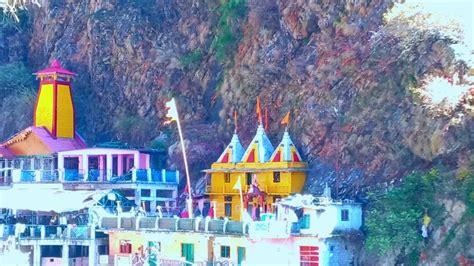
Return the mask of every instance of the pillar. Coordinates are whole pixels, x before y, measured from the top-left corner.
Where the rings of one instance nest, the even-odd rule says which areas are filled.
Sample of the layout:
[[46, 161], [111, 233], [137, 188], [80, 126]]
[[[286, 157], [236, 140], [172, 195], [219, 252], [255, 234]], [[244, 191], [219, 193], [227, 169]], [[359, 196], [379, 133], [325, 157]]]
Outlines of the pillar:
[[37, 243], [36, 242], [33, 246], [33, 265], [36, 266], [40, 266], [41, 264], [41, 246]]
[[126, 171], [129, 171], [130, 167], [131, 169], [130, 164], [129, 155], [127, 155], [125, 156], [126, 166]]
[[111, 176], [112, 176], [113, 170], [113, 159], [112, 154], [107, 154], [106, 157], [106, 174], [104, 182], [105, 181], [109, 181]]
[[64, 167], [64, 156], [62, 155], [58, 155], [58, 159], [57, 157], [58, 163], [58, 167], [57, 172], [58, 170], [58, 176], [60, 181], [64, 181], [65, 170]]
[[133, 157], [134, 155], [134, 165], [133, 165], [135, 169], [140, 169], [140, 156], [139, 152], [134, 152]]
[[139, 185], [139, 188], [138, 186], [136, 190], [135, 188], [135, 196], [134, 194], [135, 198], [134, 196], [135, 200], [135, 204], [138, 206], [141, 206], [141, 188]]
[[98, 168], [99, 172], [98, 181], [101, 181], [106, 180], [106, 177], [104, 177], [104, 172], [108, 172], [105, 170], [107, 169], [104, 160], [105, 162], [105, 158], [104, 155], [98, 155], [98, 161], [99, 163]]
[[157, 206], [156, 201], [157, 193], [157, 189], [152, 188], [151, 190], [150, 188], [150, 196], [151, 200], [150, 205], [150, 212], [153, 214], [157, 213], [156, 212], [156, 208]]
[[121, 154], [117, 155], [117, 174], [118, 176], [122, 176], [123, 174], [123, 156], [124, 155]]
[[88, 265], [96, 265], [98, 264], [97, 255], [97, 251], [96, 242], [95, 240], [91, 240], [88, 248], [89, 250]]
[[165, 183], [166, 181], [166, 169], [162, 169], [162, 182]]
[[[6, 169], [5, 164], [5, 160], [0, 160], [0, 177], [4, 177], [6, 176], [4, 169], [5, 167]], [[6, 178], [5, 177], [5, 182], [6, 182]]]
[[150, 168], [150, 156], [149, 154], [145, 154], [145, 161], [146, 159], [145, 164], [145, 168], [148, 169]]
[[65, 243], [64, 243], [62, 247], [62, 265], [67, 266], [69, 265], [69, 245]]
[[88, 155], [83, 155], [81, 156], [82, 160], [82, 168], [84, 177], [84, 181], [87, 180], [89, 168], [89, 159]]

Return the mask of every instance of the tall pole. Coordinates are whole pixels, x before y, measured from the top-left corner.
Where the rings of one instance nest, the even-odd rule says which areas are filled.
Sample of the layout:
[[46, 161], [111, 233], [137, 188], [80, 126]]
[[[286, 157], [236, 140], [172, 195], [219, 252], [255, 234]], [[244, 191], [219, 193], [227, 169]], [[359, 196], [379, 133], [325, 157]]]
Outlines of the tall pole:
[[184, 141], [182, 132], [180, 124], [179, 115], [176, 118], [177, 125], [178, 127], [178, 131], [180, 139], [182, 151], [185, 168], [187, 182], [188, 192], [188, 198], [187, 202], [188, 206], [188, 214], [190, 218], [193, 218], [193, 214], [192, 197], [192, 192], [190, 182], [190, 178], [189, 171], [185, 149]]

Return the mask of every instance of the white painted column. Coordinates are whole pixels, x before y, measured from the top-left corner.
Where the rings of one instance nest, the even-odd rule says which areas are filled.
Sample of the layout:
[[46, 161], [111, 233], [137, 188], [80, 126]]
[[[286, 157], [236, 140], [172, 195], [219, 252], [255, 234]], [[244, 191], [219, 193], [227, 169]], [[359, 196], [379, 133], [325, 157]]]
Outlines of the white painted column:
[[130, 159], [129, 155], [125, 155], [126, 167], [126, 171], [129, 171], [130, 167], [131, 169], [130, 165], [130, 161], [129, 157]]
[[64, 245], [63, 243], [62, 250], [62, 265], [67, 266], [69, 265], [69, 245], [65, 243]]
[[88, 176], [89, 166], [89, 160], [88, 155], [82, 155], [82, 168], [84, 176], [84, 181], [87, 180]]
[[[64, 181], [65, 177], [64, 160], [64, 156], [62, 155], [58, 155], [57, 162], [58, 160], [58, 170], [57, 168], [58, 173], [58, 177], [60, 182]], [[53, 166], [52, 166], [53, 168], [55, 167]]]
[[162, 182], [165, 183], [166, 181], [166, 169], [162, 169]]
[[135, 204], [139, 206], [141, 206], [141, 188], [137, 188], [136, 190], [135, 188]]
[[106, 159], [104, 155], [98, 155], [99, 167], [98, 165], [99, 172], [98, 181], [108, 180], [107, 179], [105, 175], [104, 177], [104, 171], [107, 172], [107, 168], [104, 162], [105, 158]]
[[107, 154], [106, 157], [106, 176], [104, 181], [109, 181], [112, 175], [113, 171], [113, 159], [112, 154]]
[[118, 176], [122, 176], [123, 174], [123, 156], [124, 155], [121, 154], [117, 155], [117, 174]]
[[98, 264], [97, 255], [97, 251], [96, 242], [95, 240], [91, 240], [88, 248], [89, 250], [88, 265], [96, 265]]
[[6, 175], [3, 169], [5, 168], [5, 162], [4, 160], [0, 160], [0, 175], [1, 177], [5, 177]]
[[37, 243], [36, 242], [33, 246], [33, 265], [36, 266], [40, 266], [41, 264], [41, 246]]
[[134, 167], [135, 169], [139, 169], [140, 163], [140, 155], [138, 151], [134, 152]]
[[145, 154], [146, 161], [145, 165], [148, 170], [151, 166], [150, 158], [150, 154]]
[[151, 199], [150, 206], [150, 212], [153, 214], [157, 213], [156, 212], [157, 202], [156, 204], [157, 190], [153, 188], [151, 189], [150, 190], [150, 196], [152, 200]]

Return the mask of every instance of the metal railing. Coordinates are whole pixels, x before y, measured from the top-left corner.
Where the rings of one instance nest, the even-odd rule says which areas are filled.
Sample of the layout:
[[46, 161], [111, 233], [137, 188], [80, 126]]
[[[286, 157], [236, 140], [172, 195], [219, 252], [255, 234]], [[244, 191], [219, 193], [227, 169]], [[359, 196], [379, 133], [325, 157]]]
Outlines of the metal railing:
[[104, 229], [144, 230], [167, 231], [205, 232], [221, 234], [247, 235], [249, 232], [250, 223], [235, 221], [215, 219], [203, 218], [189, 219], [191, 218], [169, 218], [147, 217], [103, 217], [99, 223], [99, 228]]
[[[129, 182], [152, 183], [174, 184], [175, 185], [179, 183], [179, 171], [175, 171], [150, 169], [136, 169], [126, 174], [119, 176], [112, 174], [112, 170], [102, 169], [89, 169], [87, 172], [81, 169], [76, 169], [52, 170], [29, 170], [13, 169], [13, 183], [18, 182], [58, 182], [62, 180], [65, 182], [95, 182], [116, 183]], [[0, 183], [4, 184], [7, 182], [0, 182]]]
[[65, 169], [63, 174], [65, 182], [101, 182], [120, 183], [129, 182], [150, 183], [179, 184], [179, 171], [171, 171], [163, 169], [162, 170], [150, 169], [134, 169], [129, 172], [119, 176], [112, 173], [112, 171], [105, 169], [89, 169], [86, 174], [85, 171], [80, 169]]
[[66, 239], [85, 240], [92, 239], [96, 238], [95, 229], [89, 226], [63, 225], [36, 225], [14, 224], [0, 224], [0, 239], [5, 239], [10, 236], [14, 236], [20, 239]]
[[58, 171], [56, 170], [21, 170], [19, 181], [22, 182], [58, 182], [59, 178]]

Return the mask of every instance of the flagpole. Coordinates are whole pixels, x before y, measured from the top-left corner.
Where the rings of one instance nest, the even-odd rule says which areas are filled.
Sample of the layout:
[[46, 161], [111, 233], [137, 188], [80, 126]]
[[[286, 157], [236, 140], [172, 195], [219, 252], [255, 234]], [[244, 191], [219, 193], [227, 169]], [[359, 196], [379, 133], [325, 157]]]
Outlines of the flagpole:
[[179, 115], [177, 115], [176, 119], [181, 145], [183, 157], [184, 162], [185, 166], [186, 177], [188, 190], [188, 212], [189, 218], [193, 218], [192, 198], [192, 191], [190, 182], [190, 178], [189, 171], [185, 149], [184, 141], [182, 132], [180, 124]]

